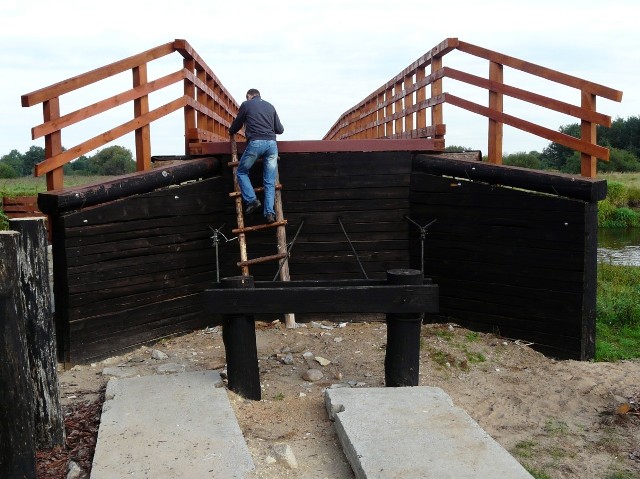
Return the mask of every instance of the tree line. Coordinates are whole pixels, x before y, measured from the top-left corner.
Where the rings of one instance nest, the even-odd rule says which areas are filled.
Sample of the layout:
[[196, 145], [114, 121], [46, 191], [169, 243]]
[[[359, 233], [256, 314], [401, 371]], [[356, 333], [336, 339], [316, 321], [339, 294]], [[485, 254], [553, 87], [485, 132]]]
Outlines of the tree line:
[[[598, 161], [597, 172], [640, 172], [640, 116], [633, 116], [626, 119], [619, 118], [613, 121], [611, 128], [596, 126], [597, 144], [610, 150], [610, 161]], [[539, 170], [553, 170], [565, 173], [576, 174], [580, 173], [581, 163], [580, 154], [572, 149], [556, 143], [551, 143], [541, 152], [534, 151], [510, 154], [503, 157], [503, 164], [507, 165], [524, 167]], [[578, 138], [580, 137], [580, 125], [576, 123], [560, 127], [559, 132]]]
[[[613, 121], [610, 128], [597, 126], [597, 144], [610, 149], [610, 162], [599, 161], [597, 166], [598, 172], [640, 172], [640, 116], [633, 116], [626, 119], [619, 118]], [[64, 175], [120, 175], [135, 171], [136, 165], [130, 150], [121, 146], [111, 146], [98, 151], [93, 156], [82, 156], [64, 166]], [[552, 170], [574, 174], [580, 174], [580, 154], [569, 148], [556, 143], [551, 143], [541, 152], [533, 151], [510, 154], [503, 156], [503, 164], [541, 170]], [[23, 154], [14, 150], [0, 158], [0, 178], [10, 178], [33, 175], [35, 165], [45, 159], [44, 147], [33, 146]], [[559, 132], [578, 138], [580, 137], [580, 125], [576, 123], [559, 127]], [[463, 151], [471, 148], [452, 146], [446, 148], [447, 151]]]
[[[130, 150], [124, 147], [115, 145], [97, 151], [94, 155], [88, 156], [84, 155], [65, 165], [63, 169], [65, 175], [120, 175], [136, 171], [136, 163]], [[13, 150], [0, 158], [0, 178], [12, 178], [34, 175], [34, 168], [36, 164], [45, 160], [45, 151], [43, 147], [33, 146], [23, 154], [17, 150]]]

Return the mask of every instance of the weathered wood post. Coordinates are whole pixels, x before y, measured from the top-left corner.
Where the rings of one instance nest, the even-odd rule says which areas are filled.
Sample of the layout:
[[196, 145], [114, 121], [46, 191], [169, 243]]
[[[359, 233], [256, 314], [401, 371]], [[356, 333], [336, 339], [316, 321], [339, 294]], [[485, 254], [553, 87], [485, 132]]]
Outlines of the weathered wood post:
[[[261, 393], [257, 353], [255, 326], [255, 319], [253, 315], [245, 314], [225, 314], [223, 318], [223, 340], [225, 347], [227, 365], [228, 385], [229, 389], [248, 399], [261, 400]], [[236, 276], [222, 279], [221, 284], [223, 288], [255, 288], [253, 276]]]
[[0, 478], [36, 478], [33, 405], [33, 390], [29, 370], [29, 361], [26, 343], [26, 336], [19, 296], [19, 278], [18, 265], [19, 233], [12, 231], [0, 231], [0, 450]]
[[[387, 329], [387, 343], [385, 361], [385, 385], [389, 387], [418, 386], [419, 371], [420, 335], [423, 313], [388, 313], [386, 317]], [[423, 275], [420, 270], [406, 269], [387, 270], [387, 281], [389, 285], [423, 285]]]
[[35, 441], [37, 448], [51, 448], [65, 443], [64, 420], [59, 397], [59, 385], [56, 367], [56, 349], [49, 276], [47, 249], [47, 234], [44, 217], [10, 219], [9, 224], [10, 228], [20, 233], [18, 259], [19, 288], [25, 327], [31, 378], [34, 390]]

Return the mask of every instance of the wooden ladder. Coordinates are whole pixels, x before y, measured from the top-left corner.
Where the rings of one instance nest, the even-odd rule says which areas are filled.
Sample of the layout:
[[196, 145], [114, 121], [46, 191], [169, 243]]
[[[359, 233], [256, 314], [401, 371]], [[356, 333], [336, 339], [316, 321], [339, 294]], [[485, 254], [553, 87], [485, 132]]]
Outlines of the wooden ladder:
[[[282, 206], [281, 190], [282, 186], [279, 182], [279, 175], [276, 169], [276, 186], [274, 207], [276, 219], [275, 223], [244, 226], [244, 216], [242, 200], [237, 174], [237, 170], [239, 163], [235, 136], [231, 135], [231, 161], [227, 164], [233, 168], [234, 191], [228, 194], [235, 199], [235, 205], [237, 221], [237, 227], [231, 231], [238, 236], [240, 251], [240, 261], [236, 263], [241, 269], [242, 276], [249, 276], [249, 266], [270, 261], [279, 261], [280, 279], [284, 281], [290, 281], [286, 235], [286, 229], [287, 221], [284, 217]], [[277, 254], [249, 259], [247, 251], [246, 233], [262, 230], [276, 227], [277, 247]], [[285, 316], [285, 323], [287, 328], [295, 328], [295, 315], [288, 312]], [[264, 187], [256, 187], [255, 192], [264, 192]]]

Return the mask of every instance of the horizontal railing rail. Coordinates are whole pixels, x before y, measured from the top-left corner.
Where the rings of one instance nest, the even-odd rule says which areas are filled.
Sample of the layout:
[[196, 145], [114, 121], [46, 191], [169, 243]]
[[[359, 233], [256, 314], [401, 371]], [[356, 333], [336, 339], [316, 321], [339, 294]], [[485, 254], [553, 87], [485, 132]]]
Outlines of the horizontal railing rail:
[[[181, 109], [184, 113], [185, 154], [189, 154], [189, 144], [195, 142], [229, 140], [228, 127], [238, 111], [239, 105], [208, 66], [186, 40], [178, 39], [141, 53], [21, 96], [23, 108], [43, 104], [44, 122], [32, 128], [32, 139], [45, 137], [45, 160], [35, 166], [35, 176], [47, 175], [47, 190], [63, 189], [63, 166], [77, 158], [125, 135], [134, 132], [135, 136], [135, 156], [138, 171], [151, 169], [151, 134], [150, 125], [155, 121]], [[63, 150], [62, 141], [62, 131], [66, 128], [128, 103], [133, 103], [133, 118], [79, 144]], [[65, 95], [127, 71], [132, 70], [133, 88], [118, 93], [72, 112], [61, 114], [60, 99]], [[148, 77], [148, 63], [178, 51], [182, 58], [182, 69], [150, 81]], [[182, 95], [152, 110], [149, 109], [149, 95], [182, 81], [185, 87]]]
[[[443, 116], [443, 104], [450, 104], [488, 118], [488, 161], [501, 165], [502, 157], [503, 125], [508, 125], [578, 151], [581, 156], [581, 174], [586, 177], [596, 177], [596, 159], [609, 160], [609, 150], [596, 144], [596, 125], [611, 127], [611, 117], [596, 111], [596, 100], [598, 96], [617, 102], [622, 101], [622, 92], [608, 87], [452, 38], [448, 38], [415, 61], [390, 80], [343, 114], [324, 136], [324, 140], [391, 138], [444, 138], [446, 127]], [[576, 138], [503, 112], [503, 99], [505, 95], [522, 101], [577, 118], [580, 122], [581, 138]], [[581, 102], [579, 106], [505, 84], [503, 72], [505, 66], [566, 86], [577, 89], [581, 92]], [[484, 78], [452, 68], [443, 66], [443, 57], [455, 50], [463, 52], [489, 61], [489, 78]], [[482, 105], [443, 91], [443, 78], [448, 78], [489, 91], [488, 105]], [[427, 97], [427, 86], [430, 90]]]

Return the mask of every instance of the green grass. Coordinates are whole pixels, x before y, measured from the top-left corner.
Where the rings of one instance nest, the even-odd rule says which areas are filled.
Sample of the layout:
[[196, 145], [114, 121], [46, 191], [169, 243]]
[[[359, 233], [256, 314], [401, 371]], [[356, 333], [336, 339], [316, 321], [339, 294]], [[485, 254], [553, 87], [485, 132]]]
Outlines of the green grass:
[[[29, 196], [34, 196], [41, 192], [47, 192], [46, 177], [33, 177], [27, 176], [18, 178], [6, 179], [0, 179], [0, 200], [2, 197]], [[101, 182], [114, 177], [96, 176], [82, 176], [76, 175], [74, 176], [68, 175], [64, 177], [64, 183], [65, 187], [73, 187]], [[4, 213], [0, 201], [0, 230], [4, 230], [8, 228], [8, 219]]]
[[640, 357], [640, 301], [640, 267], [616, 265], [604, 263], [598, 263], [598, 277], [596, 335], [596, 361], [613, 361]]
[[640, 173], [610, 173], [601, 175], [600, 177], [607, 180], [607, 197], [598, 203], [598, 223], [600, 227], [607, 228], [636, 227], [640, 227]]
[[[47, 190], [45, 177], [33, 177], [27, 176], [10, 179], [0, 179], [0, 196], [31, 196]], [[98, 183], [114, 177], [107, 176], [92, 176], [68, 175], [64, 177], [64, 186], [69, 187], [80, 186], [88, 184]]]

